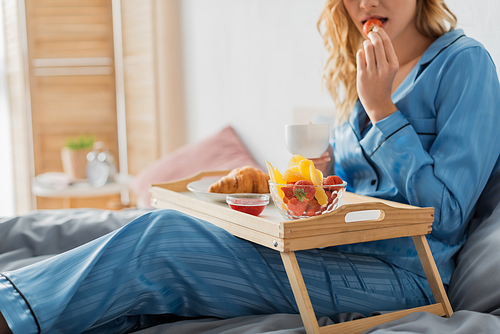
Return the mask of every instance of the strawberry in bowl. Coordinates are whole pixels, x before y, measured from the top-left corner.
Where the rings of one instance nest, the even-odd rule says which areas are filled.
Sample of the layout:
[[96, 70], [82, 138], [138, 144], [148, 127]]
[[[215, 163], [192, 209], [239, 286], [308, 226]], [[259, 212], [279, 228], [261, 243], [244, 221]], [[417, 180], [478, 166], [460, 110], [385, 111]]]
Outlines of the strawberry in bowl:
[[270, 177], [269, 185], [272, 199], [281, 215], [287, 219], [296, 219], [312, 217], [328, 213], [336, 209], [339, 205], [347, 184], [340, 177], [333, 175], [324, 178], [321, 172], [314, 167], [314, 162], [299, 155], [294, 155], [288, 165], [288, 169], [282, 174], [267, 161], [267, 166]]

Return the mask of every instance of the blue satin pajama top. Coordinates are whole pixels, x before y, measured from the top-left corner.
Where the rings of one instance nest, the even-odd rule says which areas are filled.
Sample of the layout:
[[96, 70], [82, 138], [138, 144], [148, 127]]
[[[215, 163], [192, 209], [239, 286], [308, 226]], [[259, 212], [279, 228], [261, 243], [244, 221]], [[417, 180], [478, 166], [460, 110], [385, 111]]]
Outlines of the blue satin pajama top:
[[[453, 257], [465, 241], [467, 225], [474, 212], [475, 204], [489, 178], [499, 169], [500, 141], [500, 86], [495, 66], [489, 54], [479, 42], [465, 36], [462, 30], [454, 30], [440, 37], [425, 52], [418, 63], [393, 94], [391, 98], [399, 110], [374, 125], [370, 123], [363, 129], [367, 116], [359, 100], [346, 123], [336, 129], [334, 139], [335, 173], [347, 181], [349, 191], [418, 206], [435, 208], [435, 219], [432, 233], [427, 237], [444, 283], [448, 284], [455, 266]], [[335, 247], [340, 251], [372, 255], [422, 275], [423, 271], [411, 237]]]

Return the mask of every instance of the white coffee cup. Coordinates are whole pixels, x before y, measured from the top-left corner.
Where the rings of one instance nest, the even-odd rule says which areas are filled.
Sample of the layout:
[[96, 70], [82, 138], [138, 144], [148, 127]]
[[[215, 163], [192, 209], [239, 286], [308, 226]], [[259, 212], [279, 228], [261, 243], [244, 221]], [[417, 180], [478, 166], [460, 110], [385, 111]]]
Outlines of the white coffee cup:
[[289, 152], [294, 155], [297, 154], [307, 158], [319, 158], [327, 149], [329, 145], [330, 131], [329, 124], [294, 124], [294, 125], [285, 125], [285, 138], [286, 146]]

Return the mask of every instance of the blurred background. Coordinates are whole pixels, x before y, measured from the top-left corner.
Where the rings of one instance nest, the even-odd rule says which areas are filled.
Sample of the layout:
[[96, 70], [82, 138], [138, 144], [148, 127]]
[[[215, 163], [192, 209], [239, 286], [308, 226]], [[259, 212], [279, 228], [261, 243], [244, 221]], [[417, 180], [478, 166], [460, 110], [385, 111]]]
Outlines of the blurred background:
[[[263, 167], [267, 159], [283, 165], [290, 159], [284, 144], [284, 124], [308, 122], [322, 115], [334, 115], [333, 103], [321, 86], [321, 73], [326, 55], [316, 25], [324, 0], [2, 0], [0, 49], [0, 217], [40, 209], [68, 207], [106, 207], [104, 203], [125, 198], [133, 205], [134, 198], [115, 189], [112, 194], [96, 194], [68, 202], [64, 198], [34, 194], [33, 187], [37, 175], [64, 171], [60, 152], [70, 138], [89, 136], [105, 143], [121, 174], [132, 177], [158, 159], [186, 144], [194, 143], [214, 134], [227, 125], [231, 125], [254, 158]], [[466, 34], [479, 40], [490, 52], [496, 64], [500, 64], [500, 37], [496, 30], [495, 13], [500, 12], [500, 2], [493, 0], [448, 0], [448, 4], [457, 17]]]

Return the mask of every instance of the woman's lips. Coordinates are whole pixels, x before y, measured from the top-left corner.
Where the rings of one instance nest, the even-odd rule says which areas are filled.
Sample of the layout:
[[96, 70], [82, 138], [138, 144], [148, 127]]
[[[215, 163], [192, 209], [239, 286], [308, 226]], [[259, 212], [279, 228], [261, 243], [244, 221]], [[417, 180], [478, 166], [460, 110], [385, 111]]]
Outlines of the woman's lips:
[[363, 25], [369, 20], [373, 19], [377, 19], [381, 21], [384, 26], [388, 19], [389, 18], [374, 16], [372, 17], [370, 17], [365, 19], [361, 21]]

